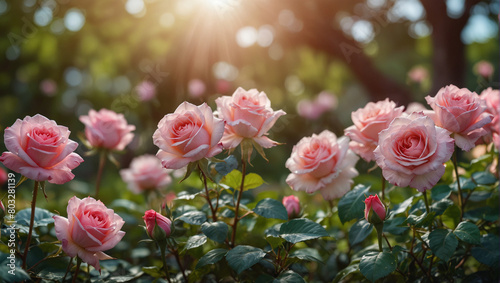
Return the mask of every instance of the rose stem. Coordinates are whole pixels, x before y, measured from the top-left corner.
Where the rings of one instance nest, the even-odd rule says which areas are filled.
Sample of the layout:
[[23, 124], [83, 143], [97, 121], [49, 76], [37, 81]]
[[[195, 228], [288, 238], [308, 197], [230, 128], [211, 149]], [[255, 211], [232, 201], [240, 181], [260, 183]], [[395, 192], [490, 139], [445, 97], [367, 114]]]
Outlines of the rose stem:
[[167, 280], [170, 283], [171, 283], [168, 267], [166, 261], [165, 250], [166, 246], [164, 245], [159, 245], [162, 259], [164, 271], [165, 271]]
[[169, 247], [170, 252], [174, 255], [180, 270], [185, 281], [186, 282], [188, 282], [188, 279], [185, 273], [185, 271], [181, 263], [181, 262], [178, 251], [175, 245], [175, 241], [174, 239], [174, 244], [171, 245], [171, 244], [168, 238], [167, 239], [167, 243]]
[[[431, 211], [430, 210], [429, 204], [427, 196], [427, 192], [425, 189], [423, 193], [422, 193], [424, 197], [424, 201], [425, 203], [427, 214], [430, 214]], [[432, 221], [429, 225], [429, 230], [432, 231]]]
[[70, 269], [72, 262], [72, 261], [74, 257], [71, 257], [69, 263], [68, 261], [68, 265], [66, 271], [66, 272], [62, 279], [62, 282], [64, 282], [67, 275]]
[[201, 168], [199, 164], [198, 167], [201, 173], [206, 195], [206, 199], [210, 208], [212, 214], [212, 218], [213, 222], [217, 222], [218, 219], [217, 218], [216, 211], [213, 206], [210, 199], [209, 194], [209, 192], [207, 184], [207, 178], [204, 172]]
[[244, 158], [242, 158], [242, 179], [239, 192], [238, 193], [238, 197], [235, 208], [235, 216], [232, 228], [231, 247], [233, 248], [235, 245], [235, 241], [237, 228], [237, 224], [239, 220], [238, 214], [239, 210], [239, 206], [241, 201], [242, 194], [244, 189], [244, 184], [246, 172], [246, 164]]
[[77, 256], [77, 264], [74, 276], [73, 275], [72, 283], [75, 283], [77, 279], [80, 268], [82, 261], [82, 259], [81, 258]]
[[102, 177], [103, 170], [106, 162], [106, 153], [103, 149], [100, 154], [99, 165], [96, 182], [96, 187], [95, 196], [96, 200], [98, 197], [100, 185]]
[[37, 195], [39, 186], [39, 182], [35, 181], [33, 192], [33, 197], [31, 205], [31, 216], [30, 221], [29, 232], [27, 238], [24, 252], [23, 257], [23, 269], [26, 269], [27, 265], [27, 256], [31, 240], [33, 230], [35, 213]]
[[456, 155], [457, 149], [456, 147], [455, 150], [453, 153], [453, 159], [454, 169], [456, 177], [458, 193], [458, 199], [460, 211], [460, 222], [462, 221], [463, 215], [463, 211], [462, 194], [459, 176], [458, 170], [457, 153]]

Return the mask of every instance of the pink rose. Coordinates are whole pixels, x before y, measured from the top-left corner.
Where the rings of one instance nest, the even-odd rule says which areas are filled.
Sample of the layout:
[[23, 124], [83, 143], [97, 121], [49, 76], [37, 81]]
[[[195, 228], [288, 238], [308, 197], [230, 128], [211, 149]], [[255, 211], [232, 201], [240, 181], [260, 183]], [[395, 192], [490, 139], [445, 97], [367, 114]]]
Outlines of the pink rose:
[[196, 98], [202, 97], [206, 90], [206, 86], [204, 82], [202, 80], [198, 79], [193, 79], [188, 82], [188, 90], [191, 97]]
[[426, 114], [433, 119], [437, 126], [444, 128], [453, 133], [456, 145], [465, 151], [468, 151], [474, 147], [477, 140], [488, 133], [482, 127], [491, 122], [491, 115], [485, 112], [487, 107], [485, 101], [481, 99], [475, 92], [471, 92], [465, 88], [460, 89], [453, 85], [449, 85], [440, 89], [435, 97], [426, 96], [426, 100], [434, 112]]
[[373, 152], [377, 146], [379, 140], [378, 136], [381, 131], [387, 128], [392, 121], [403, 113], [404, 106], [397, 107], [393, 101], [389, 101], [389, 99], [385, 99], [384, 101], [379, 101], [375, 103], [369, 102], [364, 108], [360, 108], [351, 114], [351, 117], [354, 125], [345, 129], [345, 135], [351, 139], [350, 145], [351, 149], [365, 160], [369, 162], [375, 159]]
[[223, 151], [220, 141], [224, 131], [224, 122], [214, 116], [209, 106], [205, 102], [199, 107], [187, 102], [183, 102], [174, 112], [163, 117], [158, 124], [158, 128], [153, 135], [154, 144], [160, 148], [156, 156], [162, 161], [162, 165], [168, 169], [179, 169], [187, 165], [188, 163], [197, 161], [203, 158], [212, 157]]
[[299, 198], [293, 195], [291, 195], [289, 196], [283, 197], [283, 198], [282, 202], [285, 207], [287, 211], [288, 217], [290, 218], [294, 216], [298, 216], [300, 213], [300, 203]]
[[156, 239], [159, 237], [155, 237], [154, 229], [156, 225], [164, 231], [166, 237], [169, 237], [171, 232], [171, 220], [153, 210], [148, 210], [143, 217], [149, 237], [155, 240], [163, 240], [161, 239]]
[[374, 153], [378, 165], [382, 170], [383, 175], [386, 180], [392, 184], [401, 187], [409, 186], [415, 188], [421, 192], [432, 188], [440, 179], [445, 171], [444, 163], [449, 160], [454, 150], [454, 142], [447, 130], [437, 127], [431, 119], [420, 112], [415, 112], [408, 116], [407, 115], [396, 118], [387, 129], [382, 131], [379, 136], [379, 144]]
[[11, 152], [5, 152], [1, 155], [0, 160], [7, 168], [19, 173], [28, 178], [37, 181], [44, 181], [48, 180], [50, 183], [63, 184], [73, 179], [75, 175], [70, 171], [77, 167], [83, 160], [79, 155], [73, 152], [79, 144], [69, 139], [70, 132], [67, 127], [57, 125], [55, 121], [49, 119], [37, 113], [34, 117], [26, 116], [23, 120], [17, 119], [12, 126], [5, 129], [4, 137], [5, 147]]
[[473, 68], [475, 73], [485, 78], [489, 78], [493, 75], [494, 71], [494, 67], [493, 66], [490, 62], [483, 60], [476, 63]]
[[[365, 218], [368, 222], [373, 224], [377, 224], [386, 219], [386, 209], [385, 207], [379, 198], [378, 195], [369, 195], [365, 200], [365, 208], [364, 212]], [[375, 213], [379, 219], [377, 219], [373, 215], [373, 213]]]
[[99, 260], [111, 259], [111, 257], [102, 252], [113, 248], [122, 239], [125, 234], [121, 229], [124, 223], [123, 219], [112, 210], [107, 208], [102, 202], [89, 197], [82, 199], [73, 196], [68, 202], [67, 211], [68, 218], [60, 216], [53, 216], [56, 235], [61, 242], [63, 250], [71, 257], [77, 256], [90, 265], [100, 271]]
[[135, 126], [126, 124], [127, 122], [122, 114], [118, 114], [110, 110], [102, 109], [97, 112], [95, 110], [91, 109], [88, 116], [80, 116], [79, 120], [85, 125], [85, 134], [88, 141], [92, 147], [103, 148], [114, 150], [122, 150], [133, 140], [134, 135], [131, 131], [135, 130]]
[[3, 167], [0, 167], [0, 186], [4, 186], [2, 185], [5, 184], [8, 180], [8, 175], [6, 171]]
[[408, 105], [405, 109], [404, 113], [409, 114], [413, 113], [414, 112], [424, 112], [429, 111], [423, 104], [416, 102], [412, 102], [408, 104]]
[[421, 83], [428, 78], [429, 75], [427, 69], [422, 66], [414, 66], [408, 73], [408, 78], [412, 81], [416, 83]]
[[484, 100], [486, 103], [487, 108], [486, 108], [485, 112], [493, 115], [491, 123], [484, 126], [485, 130], [493, 135], [496, 134], [497, 136], [500, 132], [500, 90], [496, 90], [489, 88], [480, 93], [480, 98]]
[[155, 155], [143, 155], [133, 159], [130, 164], [130, 168], [120, 170], [120, 174], [123, 180], [128, 184], [128, 188], [133, 192], [137, 194], [143, 191], [159, 189], [166, 186], [171, 183], [171, 178], [167, 169], [163, 168], [160, 160]]
[[291, 156], [286, 162], [286, 166], [292, 173], [287, 177], [286, 182], [294, 191], [304, 191], [308, 193], [312, 193], [319, 190], [326, 200], [330, 200], [342, 197], [351, 187], [352, 179], [359, 174], [354, 167], [359, 158], [353, 152], [349, 150], [349, 139], [346, 137], [337, 138], [335, 134], [327, 130], [317, 135], [313, 134], [312, 137], [303, 137], [293, 148]]
[[153, 99], [156, 95], [156, 86], [153, 82], [145, 80], [143, 81], [137, 85], [135, 89], [141, 101], [148, 101]]
[[279, 144], [266, 137], [267, 133], [279, 117], [286, 114], [283, 110], [274, 111], [271, 107], [271, 103], [264, 91], [259, 93], [255, 88], [247, 91], [240, 87], [234, 92], [232, 96], [223, 96], [216, 99], [217, 109], [219, 117], [223, 119], [226, 123], [224, 135], [221, 141], [224, 147], [228, 149], [237, 147], [245, 138], [252, 139], [261, 146], [265, 148], [269, 148]]
[[314, 101], [309, 101], [311, 100], [305, 99], [301, 100], [297, 105], [297, 112], [300, 116], [310, 120], [315, 120], [319, 118], [322, 114], [332, 109], [336, 108], [337, 104], [337, 100], [335, 96], [325, 91], [323, 91], [316, 97]]

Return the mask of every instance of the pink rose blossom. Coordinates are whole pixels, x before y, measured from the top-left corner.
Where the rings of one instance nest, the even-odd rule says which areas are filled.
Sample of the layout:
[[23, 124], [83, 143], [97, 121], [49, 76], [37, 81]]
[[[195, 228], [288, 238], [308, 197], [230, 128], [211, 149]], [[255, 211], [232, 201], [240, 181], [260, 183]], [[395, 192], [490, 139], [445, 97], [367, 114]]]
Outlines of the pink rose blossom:
[[123, 219], [112, 210], [107, 208], [102, 202], [89, 197], [82, 199], [73, 196], [68, 202], [67, 211], [68, 218], [60, 216], [53, 216], [56, 235], [61, 242], [63, 250], [71, 257], [77, 256], [90, 265], [100, 271], [99, 260], [110, 259], [112, 258], [103, 252], [112, 248], [122, 239], [125, 234], [121, 229], [124, 223]]
[[8, 180], [8, 175], [6, 171], [3, 167], [0, 167], [0, 186], [4, 186], [2, 185], [5, 184]]
[[210, 158], [222, 152], [222, 147], [220, 143], [224, 130], [224, 122], [214, 116], [209, 106], [205, 102], [200, 107], [187, 102], [183, 102], [174, 112], [163, 117], [158, 124], [158, 128], [153, 135], [154, 144], [160, 148], [156, 155], [162, 162], [163, 167], [170, 169], [179, 169], [189, 164], [188, 163], [197, 161], [204, 158]]
[[375, 103], [369, 102], [364, 108], [360, 108], [352, 113], [351, 116], [354, 125], [345, 129], [345, 135], [351, 139], [350, 146], [353, 151], [362, 157], [365, 161], [371, 161], [375, 159], [373, 152], [378, 144], [378, 136], [381, 131], [387, 128], [392, 121], [403, 113], [404, 106], [397, 107], [393, 101], [389, 101], [389, 99], [385, 99], [384, 101], [379, 101]]
[[205, 93], [206, 89], [205, 83], [202, 80], [198, 79], [193, 79], [189, 81], [188, 85], [188, 89], [190, 96], [194, 98], [198, 98], [202, 96]]
[[337, 104], [337, 100], [335, 96], [325, 91], [323, 91], [316, 97], [314, 101], [309, 101], [311, 100], [305, 99], [301, 100], [297, 105], [297, 112], [300, 116], [310, 120], [315, 120], [319, 118], [322, 114], [330, 110], [335, 108]]
[[440, 89], [435, 97], [426, 96], [427, 102], [434, 111], [426, 114], [433, 119], [437, 126], [444, 128], [453, 133], [456, 145], [467, 152], [474, 147], [477, 140], [488, 133], [482, 127], [491, 122], [492, 116], [484, 111], [487, 109], [485, 101], [480, 98], [475, 92], [471, 92], [465, 88], [460, 89], [453, 85], [449, 85]]
[[308, 193], [312, 193], [319, 190], [326, 200], [330, 200], [341, 197], [351, 188], [352, 178], [356, 177], [358, 173], [354, 167], [359, 158], [349, 148], [349, 139], [346, 137], [337, 138], [335, 134], [327, 130], [318, 135], [314, 134], [310, 137], [303, 137], [293, 148], [291, 156], [286, 162], [286, 166], [292, 173], [287, 177], [286, 182], [294, 191], [304, 191]]
[[[150, 238], [155, 239], [154, 229], [157, 224], [165, 233], [167, 238], [168, 236], [169, 238], [171, 231], [171, 220], [153, 210], [148, 210], [143, 217], [146, 226], [147, 232]], [[162, 240], [160, 239], [156, 239], [157, 240]]]
[[289, 196], [283, 197], [283, 198], [282, 202], [285, 207], [287, 211], [288, 217], [290, 218], [294, 216], [298, 216], [300, 213], [300, 203], [299, 198], [293, 195], [291, 195]]
[[416, 102], [412, 102], [408, 104], [408, 105], [405, 109], [404, 113], [409, 114], [413, 113], [414, 112], [422, 112], [429, 111], [423, 104]]
[[73, 179], [75, 175], [70, 171], [77, 167], [83, 160], [79, 155], [73, 152], [79, 144], [69, 139], [70, 132], [67, 127], [57, 125], [55, 121], [49, 119], [37, 113], [34, 117], [26, 116], [23, 120], [17, 119], [12, 126], [5, 129], [4, 138], [5, 145], [9, 152], [5, 152], [1, 155], [0, 160], [7, 168], [19, 173], [28, 178], [37, 181], [44, 181], [48, 180], [50, 183], [63, 184]]
[[217, 109], [219, 117], [223, 119], [226, 123], [225, 128], [224, 135], [221, 141], [225, 149], [236, 148], [245, 138], [252, 139], [257, 143], [264, 148], [269, 148], [279, 144], [266, 136], [269, 131], [279, 117], [286, 114], [283, 110], [274, 111], [271, 107], [271, 103], [264, 91], [259, 93], [255, 88], [247, 91], [242, 88], [238, 88], [231, 96], [223, 96], [216, 99]]
[[55, 95], [57, 92], [57, 85], [55, 81], [51, 79], [43, 79], [45, 80], [41, 81], [39, 87], [43, 94], [50, 97]]
[[171, 178], [167, 169], [163, 168], [160, 160], [155, 155], [143, 155], [133, 159], [130, 164], [130, 168], [120, 170], [120, 174], [123, 180], [128, 184], [128, 188], [133, 192], [137, 194], [149, 190], [155, 190], [166, 186], [171, 183]]
[[369, 195], [365, 200], [365, 208], [364, 212], [365, 218], [367, 221], [373, 224], [378, 224], [374, 220], [374, 218], [370, 217], [370, 212], [375, 213], [376, 213], [379, 219], [383, 221], [386, 217], [386, 209], [385, 207], [379, 198], [378, 195]]
[[141, 101], [148, 101], [153, 99], [156, 95], [156, 86], [153, 82], [145, 80], [138, 84], [135, 89]]
[[485, 78], [489, 78], [493, 75], [494, 71], [494, 67], [493, 66], [490, 62], [483, 60], [476, 63], [473, 68], [475, 73]]
[[[486, 108], [485, 112], [493, 115], [491, 123], [486, 125], [483, 127], [486, 131], [492, 135], [496, 135], [500, 134], [500, 90], [496, 90], [489, 88], [480, 93], [480, 98], [484, 100], [486, 103], [487, 108]], [[490, 136], [488, 140], [489, 142], [491, 137]]]
[[299, 116], [303, 117], [309, 120], [315, 120], [319, 118], [323, 112], [319, 111], [316, 109], [316, 105], [311, 101], [307, 99], [302, 99], [304, 100], [300, 100], [297, 104], [297, 109], [296, 109]]
[[135, 134], [131, 133], [135, 129], [135, 126], [127, 124], [126, 120], [122, 114], [118, 114], [110, 110], [102, 109], [97, 112], [92, 109], [89, 112], [88, 116], [80, 116], [79, 120], [85, 125], [85, 134], [87, 139], [91, 146], [99, 148], [104, 148], [112, 150], [123, 150], [132, 140]]
[[449, 136], [450, 132], [442, 128], [435, 126], [433, 121], [422, 113], [415, 112], [408, 116], [404, 115], [395, 119], [388, 128], [382, 131], [379, 136], [379, 144], [374, 153], [378, 165], [382, 170], [384, 178], [391, 184], [401, 187], [409, 186], [416, 189], [421, 192], [432, 188], [440, 179], [445, 171], [444, 163], [449, 160], [454, 150], [454, 140]]
[[427, 69], [422, 66], [414, 66], [408, 73], [408, 78], [412, 81], [416, 83], [421, 83], [428, 78], [429, 75]]

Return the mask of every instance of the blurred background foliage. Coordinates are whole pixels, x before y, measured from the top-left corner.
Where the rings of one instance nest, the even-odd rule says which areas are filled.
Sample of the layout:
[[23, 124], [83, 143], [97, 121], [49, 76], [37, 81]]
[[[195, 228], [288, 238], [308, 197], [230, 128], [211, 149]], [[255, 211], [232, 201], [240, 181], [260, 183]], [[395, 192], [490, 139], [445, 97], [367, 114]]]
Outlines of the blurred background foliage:
[[[434, 95], [439, 88], [451, 83], [478, 91], [490, 86], [498, 88], [498, 63], [499, 59], [498, 22], [499, 1], [461, 0], [434, 1], [430, 0], [358, 0], [354, 1], [298, 0], [291, 1], [195, 0], [112, 0], [106, 1], [34, 0], [0, 1], [0, 65], [0, 125], [2, 129], [13, 124], [17, 118], [40, 113], [71, 129], [74, 141], [85, 126], [78, 121], [78, 116], [87, 114], [90, 109], [107, 108], [124, 114], [128, 121], [137, 127], [135, 140], [119, 158], [121, 167], [126, 168], [133, 157], [146, 153], [156, 153], [151, 137], [159, 120], [185, 100], [198, 104], [206, 102], [215, 110], [214, 99], [221, 95], [230, 95], [237, 87], [256, 88], [267, 93], [274, 109], [284, 109], [288, 114], [280, 119], [270, 133], [271, 138], [285, 144], [266, 151], [270, 163], [256, 157], [251, 170], [262, 175], [269, 184], [278, 184], [283, 190], [287, 190], [284, 180], [288, 172], [284, 165], [293, 145], [301, 138], [328, 129], [343, 136], [343, 129], [351, 124], [350, 113], [368, 102], [391, 98], [403, 106], [413, 101], [423, 102], [426, 95]], [[93, 155], [75, 170], [76, 180], [62, 187], [71, 186], [70, 192], [60, 187], [58, 193], [73, 194], [79, 192], [84, 195], [92, 191], [98, 159]], [[323, 90], [336, 96], [335, 107], [315, 120], [297, 114], [297, 103], [304, 99], [312, 100]], [[103, 184], [110, 189], [102, 198], [116, 199], [116, 194], [132, 199], [114, 166], [108, 163]], [[481, 77], [472, 67], [481, 60], [490, 61], [495, 71], [493, 75]], [[140, 99], [139, 86], [146, 81], [152, 86], [156, 94], [154, 99], [146, 101]], [[414, 67], [421, 68], [420, 78], [408, 75]], [[83, 155], [86, 150], [81, 144], [77, 152]]]

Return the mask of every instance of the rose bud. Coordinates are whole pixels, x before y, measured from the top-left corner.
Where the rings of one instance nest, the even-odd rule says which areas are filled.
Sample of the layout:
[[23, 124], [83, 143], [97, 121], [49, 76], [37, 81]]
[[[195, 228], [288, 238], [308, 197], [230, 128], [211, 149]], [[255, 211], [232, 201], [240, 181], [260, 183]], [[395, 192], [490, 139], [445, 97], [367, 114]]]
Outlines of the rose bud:
[[150, 238], [156, 241], [162, 241], [169, 237], [171, 232], [171, 220], [153, 210], [148, 210], [143, 217], [146, 227], [148, 235]]
[[282, 202], [286, 209], [289, 218], [293, 218], [299, 215], [300, 213], [300, 203], [298, 197], [294, 196], [295, 195], [291, 195], [283, 198]]
[[379, 198], [378, 195], [371, 195], [365, 199], [365, 210], [364, 212], [365, 218], [369, 223], [373, 224], [377, 224], [381, 223], [385, 220], [386, 216], [386, 209], [384, 205]]

